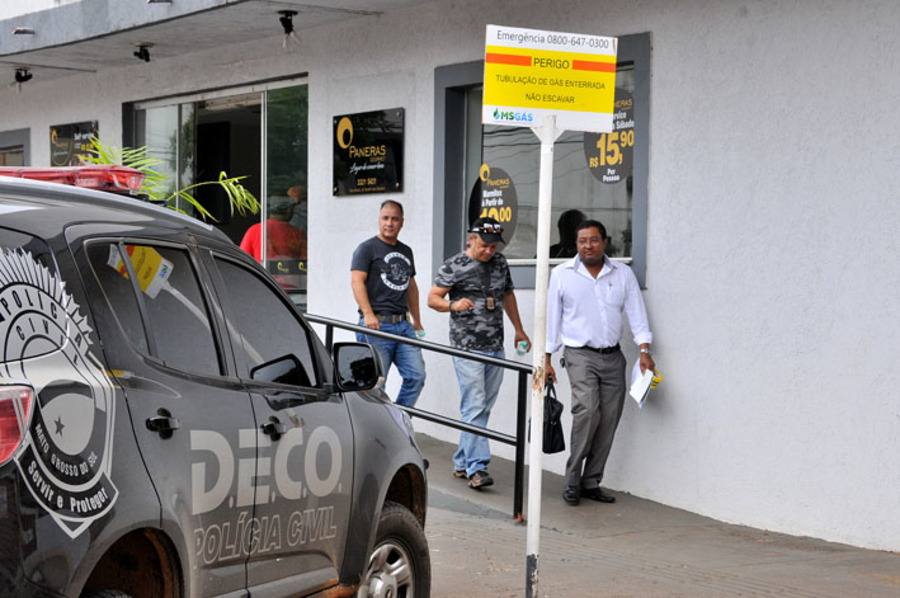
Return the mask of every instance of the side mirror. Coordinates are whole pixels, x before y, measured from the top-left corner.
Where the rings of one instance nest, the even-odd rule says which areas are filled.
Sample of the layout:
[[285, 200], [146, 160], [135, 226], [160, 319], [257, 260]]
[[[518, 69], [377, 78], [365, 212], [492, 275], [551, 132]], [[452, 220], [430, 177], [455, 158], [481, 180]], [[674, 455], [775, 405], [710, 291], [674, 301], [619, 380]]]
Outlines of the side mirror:
[[333, 357], [336, 369], [336, 376], [338, 388], [343, 391], [355, 391], [372, 389], [378, 384], [383, 375], [383, 366], [380, 358], [374, 348], [367, 344], [351, 342], [340, 342], [333, 345]]

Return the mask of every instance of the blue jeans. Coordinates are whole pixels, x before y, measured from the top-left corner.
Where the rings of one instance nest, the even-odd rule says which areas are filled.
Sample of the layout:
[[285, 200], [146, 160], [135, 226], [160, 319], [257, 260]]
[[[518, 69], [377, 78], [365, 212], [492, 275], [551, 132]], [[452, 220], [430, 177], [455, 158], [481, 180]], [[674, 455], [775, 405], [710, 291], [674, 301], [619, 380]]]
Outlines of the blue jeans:
[[[471, 424], [486, 428], [491, 410], [498, 396], [503, 376], [503, 368], [497, 366], [457, 357], [452, 357], [461, 393], [461, 401], [460, 408], [462, 421]], [[488, 438], [463, 431], [460, 435], [459, 446], [453, 457], [454, 469], [458, 471], [465, 470], [467, 476], [471, 476], [475, 471], [486, 470], [491, 458]], [[503, 349], [495, 351], [471, 351], [489, 357], [504, 358]]]
[[[414, 406], [424, 386], [425, 380], [425, 366], [421, 351], [418, 347], [388, 339], [357, 333], [357, 341], [370, 343], [374, 347], [381, 358], [386, 377], [392, 364], [394, 364], [402, 378], [401, 386], [395, 401], [397, 404], [410, 407]], [[409, 322], [405, 321], [397, 323], [380, 322], [381, 331], [409, 338], [416, 339], [415, 330]], [[359, 325], [364, 326], [362, 318]]]

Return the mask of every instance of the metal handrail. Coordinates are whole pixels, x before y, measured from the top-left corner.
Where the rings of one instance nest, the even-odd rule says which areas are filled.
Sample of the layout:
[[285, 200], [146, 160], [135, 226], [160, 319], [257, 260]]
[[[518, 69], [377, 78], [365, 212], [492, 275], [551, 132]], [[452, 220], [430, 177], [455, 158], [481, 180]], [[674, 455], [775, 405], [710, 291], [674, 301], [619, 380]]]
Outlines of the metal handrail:
[[515, 446], [515, 473], [513, 507], [513, 518], [518, 522], [523, 521], [524, 481], [524, 469], [527, 409], [528, 377], [534, 371], [531, 366], [517, 362], [465, 351], [436, 343], [409, 338], [325, 317], [306, 313], [305, 318], [310, 322], [326, 326], [325, 343], [330, 352], [332, 348], [334, 327], [367, 335], [385, 338], [441, 354], [459, 357], [493, 365], [518, 372], [516, 435], [512, 436], [504, 433], [470, 424], [439, 414], [411, 407], [395, 405], [411, 415], [442, 425], [488, 438], [506, 444]]

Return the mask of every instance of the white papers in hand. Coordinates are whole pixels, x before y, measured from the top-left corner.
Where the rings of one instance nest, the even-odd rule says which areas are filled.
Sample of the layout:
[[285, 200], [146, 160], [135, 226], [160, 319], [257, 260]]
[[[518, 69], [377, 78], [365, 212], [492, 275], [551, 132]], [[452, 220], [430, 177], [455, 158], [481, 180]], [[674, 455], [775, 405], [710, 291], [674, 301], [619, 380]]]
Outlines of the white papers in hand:
[[650, 389], [654, 375], [653, 371], [648, 369], [641, 375], [639, 362], [636, 362], [634, 368], [632, 378], [633, 382], [630, 389], [630, 395], [637, 403], [641, 409]]

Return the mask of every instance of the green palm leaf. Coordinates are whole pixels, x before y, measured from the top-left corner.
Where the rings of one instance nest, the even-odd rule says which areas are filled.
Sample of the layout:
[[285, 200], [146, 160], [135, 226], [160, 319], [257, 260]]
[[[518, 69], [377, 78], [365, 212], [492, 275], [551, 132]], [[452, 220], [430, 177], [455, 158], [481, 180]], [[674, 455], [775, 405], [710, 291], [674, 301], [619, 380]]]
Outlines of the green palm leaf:
[[185, 211], [178, 208], [178, 200], [184, 201], [193, 207], [197, 216], [204, 220], [215, 220], [208, 210], [201, 205], [192, 192], [196, 188], [211, 185], [218, 186], [224, 190], [229, 200], [230, 209], [232, 214], [236, 211], [242, 215], [248, 212], [256, 214], [259, 210], [259, 203], [255, 196], [240, 183], [246, 176], [229, 177], [224, 171], [220, 173], [217, 181], [203, 181], [169, 193], [167, 187], [170, 178], [156, 169], [162, 161], [147, 154], [147, 147], [129, 148], [119, 148], [104, 144], [98, 137], [92, 137], [88, 155], [83, 158], [88, 163], [107, 165], [120, 165], [136, 169], [144, 173], [145, 178], [139, 193], [147, 196], [151, 201], [164, 204], [171, 209], [185, 213]]

